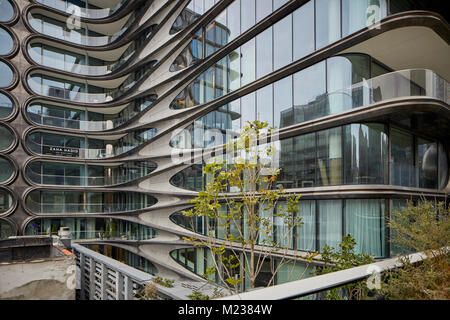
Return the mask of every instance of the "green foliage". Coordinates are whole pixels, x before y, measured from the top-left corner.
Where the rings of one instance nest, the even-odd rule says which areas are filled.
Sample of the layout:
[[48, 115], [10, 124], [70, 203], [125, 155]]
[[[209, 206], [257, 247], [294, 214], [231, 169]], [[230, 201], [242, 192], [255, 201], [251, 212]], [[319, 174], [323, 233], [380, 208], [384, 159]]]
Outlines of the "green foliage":
[[403, 267], [387, 273], [379, 293], [387, 299], [400, 300], [412, 299], [417, 300], [450, 300], [450, 256], [449, 252], [450, 244], [450, 208], [443, 203], [434, 204], [428, 201], [424, 201], [415, 206], [409, 203], [406, 209], [393, 212], [389, 226], [395, 235], [391, 242], [397, 247], [409, 252], [422, 252], [426, 254], [427, 259], [418, 264], [412, 264], [406, 255], [401, 259]]
[[[212, 251], [214, 262], [214, 268], [207, 269], [206, 276], [217, 272], [223, 284], [231, 291], [238, 292], [244, 279], [249, 279], [252, 288], [266, 258], [270, 257], [273, 252], [284, 252], [288, 249], [285, 244], [292, 235], [294, 228], [298, 228], [303, 224], [298, 216], [298, 207], [299, 195], [289, 194], [284, 189], [276, 189], [275, 185], [281, 170], [273, 167], [273, 155], [278, 151], [269, 143], [258, 145], [258, 141], [274, 132], [274, 128], [269, 128], [267, 123], [256, 121], [247, 123], [238, 139], [231, 141], [224, 147], [226, 155], [226, 162], [222, 156], [210, 159], [204, 168], [204, 173], [207, 177], [208, 182], [203, 191], [199, 192], [196, 198], [189, 201], [195, 207], [182, 213], [187, 217], [206, 217], [206, 240], [200, 240], [193, 237], [184, 239], [198, 246], [205, 247]], [[283, 235], [285, 239], [274, 240], [274, 227], [273, 218], [283, 222]], [[286, 259], [283, 255], [278, 268], [282, 266]], [[269, 282], [269, 286], [273, 281], [277, 270], [274, 270], [272, 278]], [[281, 206], [279, 201], [286, 201], [286, 205]], [[219, 241], [217, 232], [222, 233]], [[249, 254], [241, 254], [245, 250]]]
[[174, 280], [163, 278], [161, 276], [157, 276], [153, 278], [153, 282], [165, 287], [170, 288], [172, 288], [174, 283]]
[[187, 297], [192, 300], [208, 300], [211, 298], [207, 295], [202, 293], [203, 292], [197, 291], [194, 291], [189, 295]]
[[[356, 254], [354, 250], [357, 243], [351, 235], [345, 235], [339, 246], [339, 251], [327, 245], [322, 248], [321, 256], [324, 266], [320, 268], [317, 268], [314, 274], [317, 275], [325, 274], [343, 270], [366, 264], [373, 263], [374, 259], [370, 255], [364, 254]], [[356, 283], [329, 290], [326, 295], [325, 299], [330, 300], [357, 299], [362, 299], [367, 296], [367, 289], [365, 283]]]

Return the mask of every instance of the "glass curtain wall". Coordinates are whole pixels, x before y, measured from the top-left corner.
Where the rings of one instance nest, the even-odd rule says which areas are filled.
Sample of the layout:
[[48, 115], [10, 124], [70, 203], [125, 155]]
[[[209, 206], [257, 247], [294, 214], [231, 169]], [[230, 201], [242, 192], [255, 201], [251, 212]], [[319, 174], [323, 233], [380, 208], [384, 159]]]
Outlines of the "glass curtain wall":
[[[435, 140], [424, 139], [394, 127], [378, 123], [364, 123], [347, 125], [281, 140], [276, 147], [281, 173], [276, 182], [276, 188], [303, 188], [321, 186], [362, 184], [372, 184], [393, 185], [433, 189], [444, 188], [448, 180], [448, 164], [447, 153], [442, 144]], [[174, 186], [194, 191], [201, 191], [206, 184], [206, 178], [203, 174], [203, 166], [199, 164], [178, 172], [169, 182]]]
[[[230, 91], [234, 90], [249, 83], [313, 52], [338, 40], [349, 33], [374, 24], [387, 15], [387, 8], [384, 0], [361, 0], [357, 6], [355, 1], [347, 0], [341, 9], [341, 0], [330, 0], [314, 1], [308, 2], [301, 7], [237, 49], [232, 54], [228, 56], [228, 60], [232, 60], [232, 56], [241, 55], [239, 70], [228, 62], [231, 68], [230, 73], [234, 71], [241, 74], [240, 81], [234, 81], [238, 86], [230, 85]], [[208, 56], [207, 52], [213, 53], [216, 49], [210, 50], [211, 43], [216, 43], [220, 48], [235, 38], [232, 27], [240, 29], [242, 33], [250, 27], [254, 25], [256, 16], [270, 13], [270, 4], [266, 1], [261, 1], [247, 0], [241, 3], [235, 0], [225, 11], [226, 15], [219, 15], [218, 19], [224, 22], [233, 19], [233, 25], [228, 26], [228, 40], [224, 33], [227, 27], [219, 27], [219, 23], [215, 21], [210, 24], [220, 31], [215, 32], [214, 41], [205, 39], [200, 41], [200, 34], [205, 38], [208, 32], [199, 30], [193, 40], [174, 62], [173, 71], [190, 66], [187, 62], [193, 63]], [[178, 102], [186, 93], [180, 93], [179, 97], [172, 103], [171, 108], [177, 109], [190, 107], [211, 101], [207, 99], [194, 98], [192, 104]], [[192, 91], [194, 86], [201, 85], [201, 79], [216, 67], [212, 67], [182, 91]], [[242, 13], [240, 20], [233, 14], [228, 13], [235, 6], [241, 6], [236, 14]], [[330, 89], [339, 84], [335, 79], [330, 84]], [[340, 104], [336, 101], [331, 105], [336, 108]], [[193, 56], [194, 48], [196, 52], [203, 54]], [[199, 51], [199, 46], [202, 41], [203, 49]], [[277, 6], [273, 3], [272, 10], [276, 10]], [[239, 20], [239, 24], [235, 26], [235, 19]], [[224, 90], [222, 94], [229, 93]]]
[[[275, 126], [281, 128], [359, 107], [371, 104], [370, 98], [372, 95], [369, 88], [363, 85], [351, 87], [356, 84], [360, 84], [372, 77], [371, 73], [375, 65], [379, 66], [376, 74], [389, 72], [372, 60], [370, 56], [359, 54], [348, 54], [330, 58], [249, 94], [217, 109], [224, 113], [228, 110], [228, 118], [218, 117], [212, 118], [208, 115], [196, 120], [194, 126], [190, 126], [183, 131], [184, 137], [177, 137], [172, 140], [172, 145], [181, 148], [187, 148], [213, 146], [225, 143], [239, 133], [239, 129], [249, 121], [259, 120], [268, 122], [270, 126]], [[216, 132], [219, 128], [224, 131], [222, 138], [212, 143], [206, 143], [203, 138], [208, 131]], [[182, 96], [187, 93], [190, 98], [185, 100], [176, 100], [173, 105], [183, 106], [187, 103], [195, 103], [195, 93], [189, 89], [182, 92]], [[191, 139], [195, 134], [197, 139]], [[195, 86], [196, 90], [202, 87]]]
[[[304, 251], [321, 251], [325, 245], [338, 249], [344, 235], [351, 234], [358, 243], [355, 252], [369, 254], [378, 258], [387, 256], [386, 245], [386, 231], [385, 220], [387, 216], [384, 199], [357, 199], [335, 200], [301, 200], [298, 205], [299, 209], [297, 216], [302, 219], [303, 224], [293, 230], [288, 230], [280, 217], [274, 216], [273, 212], [260, 208], [259, 212], [260, 216], [268, 220], [274, 226], [273, 237], [265, 233], [259, 234], [258, 245], [272, 245], [272, 241], [280, 247]], [[169, 217], [174, 223], [185, 228], [204, 235], [209, 235], [205, 227], [208, 224], [216, 231], [211, 233], [220, 239], [224, 239], [225, 235], [231, 233], [238, 237], [238, 232], [232, 228], [224, 229], [225, 221], [206, 221], [207, 217], [197, 217], [189, 218], [178, 212]], [[285, 201], [279, 201], [276, 208], [277, 212], [282, 212], [287, 206]], [[242, 230], [245, 238], [246, 230]], [[221, 210], [228, 210], [225, 206]]]

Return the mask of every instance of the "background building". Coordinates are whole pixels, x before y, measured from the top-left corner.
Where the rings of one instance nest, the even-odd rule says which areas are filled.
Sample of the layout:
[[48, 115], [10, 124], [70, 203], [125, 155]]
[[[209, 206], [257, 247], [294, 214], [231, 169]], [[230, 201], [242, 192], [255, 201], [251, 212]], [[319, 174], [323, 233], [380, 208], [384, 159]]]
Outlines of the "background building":
[[396, 252], [389, 244], [390, 231], [385, 227], [391, 211], [421, 197], [444, 200], [449, 192], [449, 128], [450, 30], [448, 18], [439, 1], [399, 0], [180, 0], [126, 1], [0, 0], [0, 133], [0, 236], [56, 233], [60, 226], [70, 227], [74, 239], [142, 270], [167, 277], [198, 280], [205, 267], [203, 251], [184, 242], [182, 236], [202, 234], [201, 221], [191, 231], [180, 213], [205, 183], [201, 164], [173, 160], [187, 160], [237, 135], [246, 121], [261, 120], [279, 128], [279, 160], [282, 171], [280, 186], [302, 194], [300, 205], [304, 225], [301, 237], [292, 240], [292, 251], [319, 250], [326, 244], [336, 247], [344, 234], [351, 233], [358, 243], [357, 250], [385, 259]]

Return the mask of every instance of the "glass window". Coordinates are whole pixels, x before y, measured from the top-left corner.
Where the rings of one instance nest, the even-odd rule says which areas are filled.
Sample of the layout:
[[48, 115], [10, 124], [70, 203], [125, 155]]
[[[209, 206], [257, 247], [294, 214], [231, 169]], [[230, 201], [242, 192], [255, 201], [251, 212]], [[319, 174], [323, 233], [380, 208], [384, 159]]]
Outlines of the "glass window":
[[262, 20], [266, 17], [271, 13], [272, 13], [272, 0], [257, 0], [256, 3], [256, 22], [258, 22]]
[[241, 98], [241, 122], [242, 126], [243, 126], [247, 125], [247, 121], [248, 121], [252, 122], [256, 120], [255, 118], [256, 114], [255, 105], [256, 101], [256, 96], [255, 92], [252, 93], [247, 95]]
[[14, 172], [14, 168], [12, 163], [6, 158], [2, 157], [0, 157], [0, 183], [3, 183], [9, 179], [10, 179]]
[[444, 189], [446, 186], [448, 179], [448, 172], [449, 166], [447, 152], [442, 143], [439, 143], [439, 189]]
[[268, 123], [270, 128], [273, 124], [273, 87], [274, 86], [270, 85], [260, 89], [256, 92], [257, 96], [257, 120]]
[[12, 52], [14, 47], [14, 42], [12, 37], [11, 36], [4, 28], [0, 27], [0, 42], [2, 45], [0, 48], [0, 55], [6, 55]]
[[292, 81], [292, 76], [289, 76], [274, 83], [274, 127], [282, 128], [293, 124], [293, 106]]
[[13, 19], [15, 13], [14, 12], [14, 8], [10, 2], [9, 0], [4, 0], [0, 1], [0, 22], [7, 22]]
[[[8, 222], [0, 220], [0, 239], [4, 239], [9, 237], [13, 235], [13, 231], [12, 227]], [[2, 192], [0, 189], [0, 214], [2, 210], [1, 207], [1, 201], [3, 200], [1, 194], [2, 196]]]
[[274, 46], [273, 44], [274, 52], [274, 69], [276, 70], [285, 66], [292, 62], [292, 15], [289, 15], [277, 23], [273, 26], [274, 38]]
[[344, 127], [344, 153], [345, 159], [344, 164], [345, 184], [387, 184], [387, 171], [388, 139], [383, 125], [379, 124], [353, 124]]
[[310, 251], [314, 251], [316, 246], [316, 201], [312, 200], [308, 201], [299, 201], [298, 205], [299, 211], [298, 216], [301, 218], [302, 224], [296, 231], [296, 249], [299, 250]]
[[326, 65], [325, 61], [314, 65], [294, 74], [294, 101], [295, 123], [299, 123], [315, 119], [327, 115], [326, 90]]
[[0, 87], [7, 87], [11, 85], [14, 79], [14, 75], [12, 70], [8, 65], [1, 61], [0, 62], [0, 74], [2, 75], [0, 78]]
[[12, 131], [8, 128], [4, 126], [0, 125], [0, 138], [1, 136], [0, 143], [0, 151], [3, 151], [7, 149], [13, 144], [15, 140], [15, 136]]
[[293, 13], [293, 47], [294, 60], [297, 60], [315, 51], [314, 30], [314, 0], [311, 0]]
[[281, 7], [282, 6], [290, 0], [274, 0], [274, 11]]
[[229, 41], [231, 41], [240, 35], [241, 27], [241, 21], [240, 4], [240, 0], [236, 0], [228, 6], [227, 11], [227, 16], [228, 20], [227, 22], [227, 26], [229, 30]]
[[353, 199], [351, 200], [345, 200], [345, 214], [344, 218], [345, 224], [345, 234], [351, 234], [357, 243], [355, 249], [355, 253], [363, 253], [372, 255], [376, 257], [385, 257], [385, 232], [384, 213], [385, 211], [384, 200], [374, 199]]
[[327, 79], [328, 101], [329, 107], [328, 114], [337, 114], [349, 109], [352, 107], [352, 97], [350, 88], [352, 84], [352, 65], [350, 60], [344, 57], [333, 57], [327, 60]]
[[310, 134], [302, 135], [294, 138], [295, 177], [296, 183], [296, 187], [301, 188], [313, 187], [316, 186], [316, 136], [315, 132]]
[[256, 7], [255, 0], [242, 0], [241, 3], [241, 33], [245, 32], [247, 30], [253, 26], [255, 25], [256, 13]]
[[407, 186], [411, 187], [415, 186], [414, 153], [414, 145], [413, 136], [407, 133], [395, 129], [391, 129], [391, 184], [394, 185]]
[[321, 0], [316, 2], [316, 43], [317, 49], [322, 48], [340, 39], [341, 34], [340, 19], [340, 0]]
[[0, 119], [4, 119], [8, 117], [12, 114], [13, 110], [13, 104], [11, 99], [7, 96], [1, 93], [0, 94]]
[[386, 0], [342, 0], [342, 32], [344, 37], [368, 26], [370, 26], [378, 22], [383, 18], [386, 17], [387, 11]]
[[293, 152], [293, 142], [294, 138], [287, 138], [289, 139], [284, 139], [280, 141], [280, 148], [278, 148], [280, 153], [280, 167], [281, 171], [279, 176], [276, 182], [277, 187], [290, 188], [294, 188], [295, 164], [295, 160]]
[[418, 155], [419, 187], [424, 188], [437, 189], [438, 185], [438, 147], [436, 142], [428, 141], [424, 139], [418, 138]]
[[257, 80], [265, 76], [273, 71], [273, 57], [272, 46], [273, 48], [272, 41], [272, 27], [259, 34], [256, 38], [256, 56], [257, 76]]
[[241, 50], [241, 69], [242, 75], [241, 82], [241, 86], [244, 86], [252, 82], [256, 79], [256, 53], [255, 38], [242, 45]]
[[319, 132], [317, 140], [317, 168], [318, 180], [317, 182], [319, 186], [336, 185], [342, 184], [342, 148], [341, 127], [331, 129]]
[[323, 246], [327, 245], [336, 249], [338, 249], [340, 244], [342, 240], [342, 200], [318, 200], [319, 218], [319, 249], [322, 250]]

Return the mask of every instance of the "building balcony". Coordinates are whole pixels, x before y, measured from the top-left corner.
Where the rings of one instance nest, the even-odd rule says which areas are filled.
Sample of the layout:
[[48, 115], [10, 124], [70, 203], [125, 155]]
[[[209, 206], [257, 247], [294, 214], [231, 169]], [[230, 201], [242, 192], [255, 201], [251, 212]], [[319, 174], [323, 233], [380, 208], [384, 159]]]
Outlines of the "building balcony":
[[[128, 0], [114, 1], [108, 1], [111, 5], [110, 7], [102, 8], [87, 8], [87, 3], [79, 1], [80, 5], [74, 5], [71, 1], [55, 0], [36, 0], [37, 2], [55, 9], [66, 13], [84, 18], [91, 19], [101, 19], [106, 18], [117, 12], [124, 4]], [[80, 6], [83, 3], [85, 7]]]
[[91, 215], [100, 214], [111, 214], [140, 211], [149, 208], [157, 203], [157, 199], [150, 195], [142, 193], [125, 191], [94, 192], [49, 190], [33, 190], [26, 195], [24, 203], [27, 210], [34, 214], [41, 215], [64, 215], [87, 214]]
[[40, 185], [47, 185], [95, 187], [110, 186], [124, 184], [144, 177], [156, 169], [156, 164], [148, 161], [135, 161], [118, 164], [99, 164], [71, 163], [55, 162], [38, 160], [30, 163], [26, 166], [26, 176], [33, 183]]
[[[86, 159], [101, 159], [117, 157], [130, 151], [138, 147], [152, 138], [156, 135], [156, 129], [145, 129], [124, 135], [120, 135], [115, 139], [108, 139], [90, 138], [83, 136], [64, 135], [45, 132], [33, 132], [27, 135], [26, 141], [26, 145], [30, 151], [40, 155], [46, 155], [62, 157]], [[99, 149], [97, 146], [101, 146]]]

